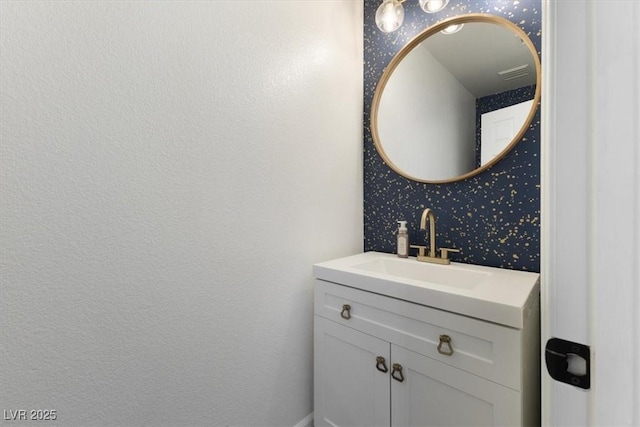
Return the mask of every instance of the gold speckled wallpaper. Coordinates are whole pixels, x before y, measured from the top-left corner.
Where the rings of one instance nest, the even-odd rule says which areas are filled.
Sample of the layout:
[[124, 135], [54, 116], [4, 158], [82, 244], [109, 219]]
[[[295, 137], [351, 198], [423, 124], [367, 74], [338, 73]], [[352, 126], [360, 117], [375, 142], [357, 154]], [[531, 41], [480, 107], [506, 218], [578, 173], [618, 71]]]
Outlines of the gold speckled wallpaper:
[[417, 0], [404, 1], [405, 17], [403, 25], [396, 32], [384, 34], [375, 26], [375, 13], [382, 0], [364, 0], [364, 221], [365, 251], [377, 251], [395, 253], [397, 220], [407, 220], [411, 244], [425, 244], [425, 233], [419, 230], [419, 219], [424, 208], [431, 207], [437, 218], [437, 247], [459, 248], [462, 252], [451, 254], [452, 261], [538, 272], [540, 267], [540, 113], [539, 109], [522, 139], [501, 161], [482, 173], [462, 181], [445, 184], [426, 184], [409, 180], [399, 175], [386, 165], [376, 150], [372, 139], [370, 125], [370, 112], [376, 86], [385, 68], [396, 53], [411, 39], [428, 27], [446, 18], [468, 13], [488, 13], [508, 19], [523, 29], [541, 55], [541, 2], [537, 0], [486, 1], [452, 0], [443, 11], [433, 14], [424, 13], [420, 8]]

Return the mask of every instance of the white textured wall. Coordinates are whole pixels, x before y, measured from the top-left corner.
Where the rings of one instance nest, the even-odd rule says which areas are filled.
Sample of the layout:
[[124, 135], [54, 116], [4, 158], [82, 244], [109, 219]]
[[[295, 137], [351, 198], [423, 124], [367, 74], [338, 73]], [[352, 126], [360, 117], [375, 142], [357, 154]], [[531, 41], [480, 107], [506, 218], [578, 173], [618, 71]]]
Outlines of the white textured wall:
[[362, 250], [362, 2], [342, 1], [78, 2], [0, 2], [1, 165], [0, 410], [56, 409], [59, 425], [295, 425], [312, 411], [312, 263]]

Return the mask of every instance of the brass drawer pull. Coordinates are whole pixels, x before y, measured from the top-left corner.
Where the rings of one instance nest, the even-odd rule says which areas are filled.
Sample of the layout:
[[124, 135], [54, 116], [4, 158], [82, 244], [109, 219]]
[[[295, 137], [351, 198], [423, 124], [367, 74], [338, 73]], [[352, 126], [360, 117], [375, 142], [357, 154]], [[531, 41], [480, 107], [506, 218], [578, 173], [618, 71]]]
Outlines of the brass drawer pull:
[[[437, 350], [439, 353], [447, 356], [451, 356], [454, 352], [454, 351], [451, 344], [451, 338], [447, 335], [440, 335], [439, 340], [440, 341]], [[447, 344], [448, 350], [443, 350], [443, 345]]]
[[[404, 381], [404, 377], [402, 373], [402, 367], [400, 364], [396, 363], [392, 365], [392, 371], [391, 376], [397, 381], [402, 382]], [[400, 376], [396, 376], [396, 372], [398, 375]]]
[[351, 311], [351, 306], [347, 304], [344, 304], [342, 307], [341, 317], [347, 320], [348, 320], [351, 318], [350, 309]]
[[381, 372], [386, 373], [388, 372], [388, 368], [386, 366], [385, 362], [385, 358], [381, 356], [377, 356], [376, 359], [376, 368]]

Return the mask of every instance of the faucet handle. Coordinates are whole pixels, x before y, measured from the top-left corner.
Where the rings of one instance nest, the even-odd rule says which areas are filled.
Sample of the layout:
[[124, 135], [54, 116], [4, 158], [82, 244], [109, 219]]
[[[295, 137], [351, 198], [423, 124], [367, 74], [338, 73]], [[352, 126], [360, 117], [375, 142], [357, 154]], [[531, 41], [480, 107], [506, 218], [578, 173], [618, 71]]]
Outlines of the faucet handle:
[[418, 245], [410, 245], [410, 248], [419, 249], [418, 256], [423, 257], [425, 256], [426, 246]]
[[450, 248], [440, 248], [441, 256], [442, 259], [448, 259], [449, 253], [460, 253], [461, 251], [460, 249]]

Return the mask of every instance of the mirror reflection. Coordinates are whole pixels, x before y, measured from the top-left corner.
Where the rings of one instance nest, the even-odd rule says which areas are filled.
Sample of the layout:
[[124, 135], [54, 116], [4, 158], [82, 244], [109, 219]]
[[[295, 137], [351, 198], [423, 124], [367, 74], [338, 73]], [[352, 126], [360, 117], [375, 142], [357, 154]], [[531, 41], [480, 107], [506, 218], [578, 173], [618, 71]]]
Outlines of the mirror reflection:
[[[518, 142], [533, 117], [539, 98], [540, 65], [534, 46], [522, 30], [503, 18], [477, 14], [447, 20], [428, 29], [402, 49], [391, 62], [381, 79], [375, 94], [372, 109], [372, 132], [376, 147], [387, 164], [403, 176], [422, 182], [449, 182], [473, 176], [494, 164]], [[457, 25], [457, 32], [447, 31], [453, 29]]]

